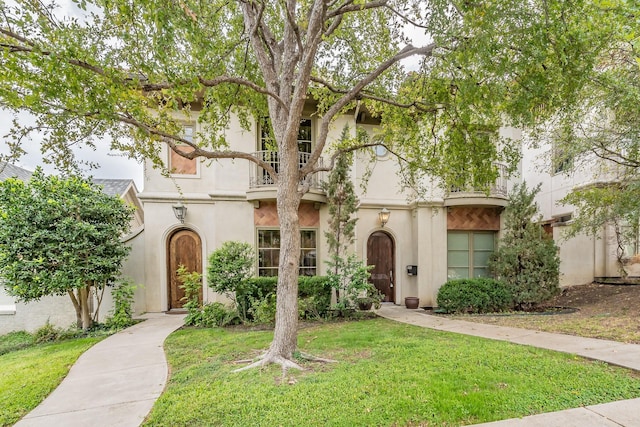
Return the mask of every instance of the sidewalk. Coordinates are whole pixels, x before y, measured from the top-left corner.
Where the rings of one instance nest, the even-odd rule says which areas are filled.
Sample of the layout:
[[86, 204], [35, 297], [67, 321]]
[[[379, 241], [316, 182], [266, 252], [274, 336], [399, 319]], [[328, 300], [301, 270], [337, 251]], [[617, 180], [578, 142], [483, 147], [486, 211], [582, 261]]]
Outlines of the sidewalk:
[[37, 407], [15, 425], [19, 427], [42, 426], [52, 427], [57, 426], [71, 427], [130, 426], [139, 426], [151, 409], [155, 401], [164, 389], [167, 378], [168, 370], [163, 348], [163, 342], [170, 333], [183, 325], [184, 316], [152, 313], [143, 316], [146, 320], [133, 326], [94, 345], [79, 358], [61, 384]]
[[[409, 310], [402, 306], [384, 304], [376, 313], [381, 316], [393, 320], [418, 326], [444, 331], [469, 335], [527, 345], [578, 355], [590, 359], [604, 361], [608, 363], [640, 371], [640, 345], [619, 343], [619, 342], [579, 337], [462, 321], [429, 315], [422, 310]], [[521, 419], [512, 419], [483, 424], [477, 426], [515, 427], [640, 427], [640, 398], [609, 403], [526, 417]]]

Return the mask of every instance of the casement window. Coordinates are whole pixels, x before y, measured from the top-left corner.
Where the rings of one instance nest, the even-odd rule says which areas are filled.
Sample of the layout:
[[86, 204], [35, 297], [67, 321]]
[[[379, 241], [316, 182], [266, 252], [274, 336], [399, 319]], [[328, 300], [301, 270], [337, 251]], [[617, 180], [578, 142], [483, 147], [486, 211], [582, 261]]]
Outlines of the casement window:
[[483, 277], [489, 277], [488, 262], [489, 258], [495, 249], [496, 234], [494, 232], [472, 231], [450, 231], [447, 236], [448, 260], [448, 279]]
[[574, 155], [565, 148], [563, 148], [554, 143], [552, 151], [552, 171], [554, 175], [571, 171], [573, 167], [574, 159]]
[[[198, 173], [198, 161], [195, 159], [187, 159], [177, 154], [173, 150], [169, 149], [169, 169], [172, 175], [177, 175], [196, 176]], [[184, 125], [182, 137], [186, 140], [193, 142], [195, 133], [195, 125]], [[178, 147], [184, 151], [189, 152], [193, 150], [189, 145], [181, 145]]]
[[[257, 229], [258, 276], [277, 276], [280, 251], [280, 229]], [[315, 276], [317, 273], [317, 231], [314, 229], [304, 229], [300, 231], [301, 237], [301, 249], [299, 271], [299, 275], [304, 276]]]

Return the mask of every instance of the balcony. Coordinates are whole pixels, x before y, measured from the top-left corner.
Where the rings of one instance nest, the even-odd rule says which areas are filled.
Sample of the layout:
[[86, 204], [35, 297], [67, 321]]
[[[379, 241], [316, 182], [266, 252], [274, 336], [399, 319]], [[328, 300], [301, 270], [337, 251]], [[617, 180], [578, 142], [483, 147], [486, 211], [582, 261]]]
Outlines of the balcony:
[[[276, 188], [275, 183], [270, 175], [264, 168], [252, 164], [250, 170], [250, 176], [249, 189], [247, 192], [247, 201], [266, 200], [276, 200]], [[311, 183], [309, 191], [303, 196], [303, 200], [317, 202], [326, 203], [325, 193], [322, 189], [322, 180], [323, 176], [320, 174], [315, 174], [310, 177]], [[267, 163], [277, 171], [279, 170], [279, 166], [278, 153], [273, 151], [257, 151], [254, 155], [260, 159]], [[299, 152], [298, 167], [301, 168], [307, 164], [311, 155], [310, 153]], [[323, 158], [319, 158], [318, 165], [322, 166], [323, 162]]]
[[508, 203], [508, 184], [507, 179], [506, 166], [501, 164], [496, 164], [499, 175], [496, 181], [491, 187], [488, 194], [484, 191], [479, 191], [471, 187], [459, 188], [451, 188], [445, 196], [445, 206], [500, 206], [505, 207]]

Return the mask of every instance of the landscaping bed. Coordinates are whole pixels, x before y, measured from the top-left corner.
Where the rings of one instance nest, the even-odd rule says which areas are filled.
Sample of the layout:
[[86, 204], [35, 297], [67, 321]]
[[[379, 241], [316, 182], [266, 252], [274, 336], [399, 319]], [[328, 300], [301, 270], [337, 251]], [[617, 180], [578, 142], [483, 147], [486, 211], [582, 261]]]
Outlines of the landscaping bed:
[[640, 344], [640, 285], [618, 285], [591, 283], [588, 284], [564, 288], [560, 294], [545, 303], [545, 307], [570, 307], [576, 311], [568, 313], [560, 311], [551, 316], [537, 316], [532, 313], [516, 312], [506, 316], [501, 314], [491, 315], [465, 315], [447, 316], [456, 319], [506, 326], [516, 327], [595, 338], [606, 339], [623, 342]]

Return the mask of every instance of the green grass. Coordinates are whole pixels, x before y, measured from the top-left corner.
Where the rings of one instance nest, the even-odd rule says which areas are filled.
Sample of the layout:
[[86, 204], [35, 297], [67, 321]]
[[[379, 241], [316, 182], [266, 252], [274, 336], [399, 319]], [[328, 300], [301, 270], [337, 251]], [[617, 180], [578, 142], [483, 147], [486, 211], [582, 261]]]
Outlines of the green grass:
[[339, 363], [326, 365], [305, 363], [307, 370], [301, 373], [291, 372], [285, 381], [281, 381], [281, 371], [276, 367], [239, 373], [230, 373], [239, 366], [233, 361], [254, 356], [267, 347], [272, 337], [271, 332], [253, 332], [216, 329], [185, 329], [172, 334], [165, 344], [172, 375], [166, 391], [157, 402], [147, 421], [146, 426], [369, 426], [414, 425], [447, 426], [477, 423], [528, 415], [640, 396], [640, 378], [626, 370], [564, 354], [501, 342], [429, 330], [379, 319], [366, 321], [327, 324], [302, 330], [299, 336], [300, 349], [315, 355], [337, 359]]
[[[0, 356], [0, 426], [8, 426], [13, 424], [35, 407], [52, 391], [53, 391], [66, 375], [73, 364], [81, 354], [104, 337], [90, 337], [49, 344], [38, 345], [5, 353]], [[0, 337], [0, 348], [17, 348], [29, 345], [28, 341], [30, 334], [24, 333], [15, 333]]]
[[13, 332], [0, 336], [0, 355], [13, 351], [28, 347], [34, 344], [35, 339], [33, 335], [25, 331], [16, 331], [18, 332]]

